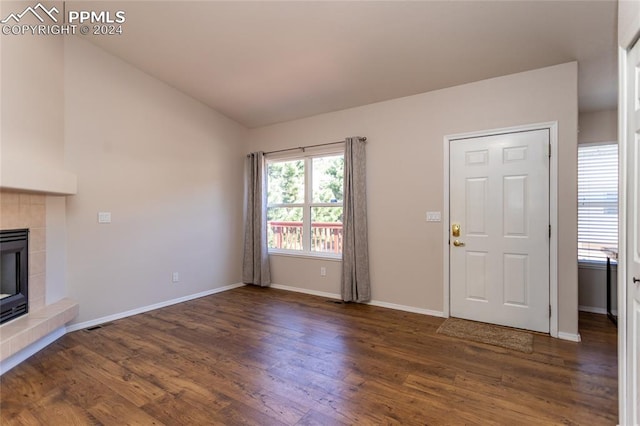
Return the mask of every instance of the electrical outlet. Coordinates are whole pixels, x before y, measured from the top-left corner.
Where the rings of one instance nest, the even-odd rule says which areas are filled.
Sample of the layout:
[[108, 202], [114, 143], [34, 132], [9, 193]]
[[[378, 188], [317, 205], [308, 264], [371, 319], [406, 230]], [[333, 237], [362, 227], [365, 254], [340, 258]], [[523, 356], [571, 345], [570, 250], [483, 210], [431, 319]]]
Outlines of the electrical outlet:
[[321, 267], [320, 270], [320, 275], [324, 277], [325, 275], [326, 277], [326, 267]]
[[111, 212], [98, 212], [98, 223], [102, 224], [111, 223]]
[[180, 280], [179, 273], [177, 272], [173, 272], [172, 277], [172, 282], [175, 283], [179, 282]]
[[430, 211], [426, 212], [426, 221], [429, 222], [440, 222], [441, 220], [441, 212], [437, 211]]

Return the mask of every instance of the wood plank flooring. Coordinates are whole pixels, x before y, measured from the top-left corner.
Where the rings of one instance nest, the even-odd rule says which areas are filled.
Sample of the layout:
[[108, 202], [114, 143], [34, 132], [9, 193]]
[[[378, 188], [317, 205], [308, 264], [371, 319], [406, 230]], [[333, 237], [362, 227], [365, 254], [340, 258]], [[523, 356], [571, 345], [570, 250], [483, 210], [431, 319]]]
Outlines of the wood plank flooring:
[[235, 425], [450, 424], [513, 425], [568, 424], [615, 425], [617, 418], [617, 342], [615, 327], [602, 315], [580, 313], [581, 344], [535, 335], [532, 355], [435, 334], [444, 319], [357, 304], [338, 304], [323, 298], [271, 289], [244, 287], [123, 319], [95, 330], [70, 333], [0, 378], [0, 424], [5, 425], [125, 425], [190, 425], [213, 424]]

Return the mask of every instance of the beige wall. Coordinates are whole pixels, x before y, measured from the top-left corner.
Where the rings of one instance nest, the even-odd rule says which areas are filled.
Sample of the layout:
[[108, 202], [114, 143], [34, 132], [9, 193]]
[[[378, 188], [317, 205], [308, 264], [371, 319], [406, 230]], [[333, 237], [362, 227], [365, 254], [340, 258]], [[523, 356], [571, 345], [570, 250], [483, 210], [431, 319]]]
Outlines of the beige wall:
[[[62, 168], [63, 163], [64, 127], [62, 101], [64, 96], [63, 75], [63, 37], [55, 36], [3, 36], [1, 45], [2, 69], [0, 83], [2, 110], [1, 134], [2, 166], [18, 160], [42, 166]], [[12, 11], [24, 9], [26, 2], [3, 2], [1, 11]]]
[[[244, 128], [201, 104], [96, 47], [75, 37], [65, 39], [65, 155], [67, 168], [78, 175], [78, 196], [67, 197], [68, 296], [80, 301], [80, 314], [75, 323], [87, 321], [231, 284], [240, 281], [243, 162], [246, 150], [243, 146]], [[112, 224], [102, 225], [97, 223], [97, 211], [112, 212]], [[172, 272], [179, 272], [181, 279], [177, 285], [171, 282]]]
[[594, 112], [580, 113], [578, 120], [579, 126], [578, 143], [609, 142], [615, 142], [618, 140], [617, 136], [618, 126], [617, 109]]
[[[426, 310], [443, 311], [443, 223], [425, 223], [425, 212], [429, 210], [443, 211], [443, 139], [444, 135], [558, 120], [559, 124], [559, 270], [559, 331], [572, 334], [577, 333], [577, 309], [578, 305], [576, 247], [577, 82], [577, 63], [570, 63], [493, 79], [251, 130], [248, 135], [249, 150], [269, 150], [334, 141], [353, 135], [367, 136], [369, 230], [372, 286], [373, 300]], [[339, 274], [320, 277], [319, 270], [327, 261], [274, 256], [272, 263], [274, 283], [311, 290], [339, 293]]]

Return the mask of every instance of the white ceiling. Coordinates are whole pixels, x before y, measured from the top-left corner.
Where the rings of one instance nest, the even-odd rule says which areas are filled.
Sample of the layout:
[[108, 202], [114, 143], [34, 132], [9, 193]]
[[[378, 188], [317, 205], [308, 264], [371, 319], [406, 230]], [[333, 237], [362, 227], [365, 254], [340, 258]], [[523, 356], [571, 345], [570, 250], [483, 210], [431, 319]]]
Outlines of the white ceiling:
[[616, 1], [533, 1], [431, 1], [245, 2], [182, 1], [152, 2], [67, 2], [67, 10], [83, 7], [87, 10], [125, 10], [126, 20], [122, 36], [94, 36], [92, 41], [106, 50], [248, 127], [255, 127], [371, 103], [576, 60], [579, 64], [579, 109], [584, 112], [615, 108], [617, 99]]

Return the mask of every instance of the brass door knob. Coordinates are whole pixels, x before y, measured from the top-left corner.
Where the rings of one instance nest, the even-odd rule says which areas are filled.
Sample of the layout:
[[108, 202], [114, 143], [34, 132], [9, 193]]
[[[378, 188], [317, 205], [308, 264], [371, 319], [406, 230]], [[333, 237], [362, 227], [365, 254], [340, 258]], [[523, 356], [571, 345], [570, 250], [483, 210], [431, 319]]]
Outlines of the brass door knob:
[[465, 243], [460, 241], [456, 239], [455, 241], [454, 239], [453, 245], [456, 247], [460, 247], [465, 246]]

